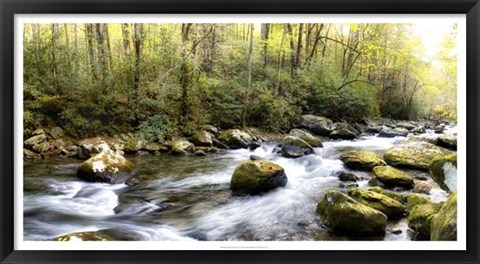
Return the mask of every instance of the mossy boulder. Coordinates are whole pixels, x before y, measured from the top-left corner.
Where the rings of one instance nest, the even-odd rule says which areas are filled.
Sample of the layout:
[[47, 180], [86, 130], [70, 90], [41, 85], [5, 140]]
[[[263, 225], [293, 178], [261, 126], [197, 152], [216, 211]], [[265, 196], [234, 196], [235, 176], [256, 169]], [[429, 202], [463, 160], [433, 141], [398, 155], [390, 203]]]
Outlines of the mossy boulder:
[[110, 149], [104, 149], [103, 151], [95, 155], [81, 164], [77, 169], [77, 176], [82, 179], [88, 181], [93, 182], [97, 182], [114, 183], [117, 177], [120, 173], [130, 171], [133, 165], [125, 158], [121, 155], [115, 152]]
[[437, 157], [432, 160], [428, 168], [435, 182], [444, 190], [448, 192], [451, 192], [456, 190], [457, 175], [456, 171], [457, 161], [457, 154], [453, 153], [448, 155]]
[[414, 187], [413, 186], [413, 178], [407, 174], [390, 166], [378, 166], [374, 168], [373, 167], [373, 172], [376, 178], [380, 181], [387, 186], [400, 186], [410, 188]]
[[431, 228], [431, 234], [430, 239], [435, 241], [438, 240], [457, 240], [457, 193], [455, 192], [450, 195], [450, 196], [434, 218], [433, 217]]
[[252, 138], [248, 133], [238, 129], [229, 129], [231, 130], [222, 131], [219, 136], [218, 139], [227, 146], [232, 149], [235, 149], [246, 148], [253, 142]]
[[47, 136], [44, 134], [38, 134], [40, 135], [36, 135], [32, 137], [31, 137], [24, 141], [24, 145], [29, 148], [33, 147], [33, 146], [43, 142], [47, 140]]
[[409, 132], [407, 129], [403, 128], [396, 128], [392, 129], [384, 127], [380, 132], [378, 135], [378, 137], [390, 138], [397, 137], [405, 137], [407, 136]]
[[437, 144], [438, 146], [453, 150], [456, 150], [457, 148], [457, 136], [455, 135], [440, 135], [437, 139]]
[[272, 162], [261, 160], [250, 160], [243, 162], [237, 166], [231, 178], [230, 187], [234, 194], [257, 194], [279, 187], [285, 186], [288, 180], [284, 170], [281, 166]]
[[65, 136], [65, 132], [62, 128], [58, 127], [54, 127], [48, 131], [48, 134], [54, 139], [59, 139]]
[[360, 150], [355, 150], [344, 153], [340, 156], [340, 160], [350, 169], [358, 170], [371, 171], [374, 167], [379, 166], [386, 165], [385, 161], [381, 157], [375, 153], [370, 151]]
[[202, 126], [202, 130], [206, 131], [212, 134], [213, 135], [217, 135], [219, 132], [218, 128], [215, 127], [215, 126], [207, 124], [206, 124]]
[[300, 129], [292, 129], [289, 134], [292, 136], [299, 138], [303, 140], [309, 144], [313, 147], [323, 147], [323, 145], [320, 139], [305, 131]]
[[331, 128], [333, 124], [332, 120], [328, 119], [329, 118], [319, 116], [311, 115], [303, 115], [301, 119], [300, 127], [306, 129], [312, 133], [316, 135], [324, 136], [328, 136], [331, 132]]
[[408, 121], [400, 121], [396, 123], [396, 125], [397, 127], [404, 128], [408, 130], [412, 130], [416, 128], [417, 126], [414, 124]]
[[402, 143], [394, 146], [385, 152], [384, 159], [389, 165], [394, 166], [406, 167], [416, 169], [427, 170], [429, 165], [435, 157], [442, 156], [450, 154], [451, 153], [447, 150], [427, 142], [417, 141], [406, 141]]
[[190, 142], [184, 139], [178, 139], [180, 140], [175, 140], [171, 142], [170, 143], [172, 154], [177, 155], [186, 155], [192, 153], [194, 153], [195, 149], [195, 145]]
[[390, 219], [397, 219], [403, 216], [406, 212], [406, 207], [398, 201], [387, 196], [376, 192], [366, 190], [362, 190], [358, 188], [353, 188], [348, 190], [348, 194], [353, 198], [359, 202], [365, 205], [375, 209], [385, 214]]
[[128, 139], [125, 143], [124, 148], [125, 152], [130, 153], [135, 153], [143, 149], [144, 149], [148, 142], [142, 139], [135, 137]]
[[435, 216], [439, 211], [443, 203], [436, 204], [430, 203], [425, 203], [427, 204], [422, 204], [414, 206], [409, 212], [408, 219], [408, 226], [419, 233], [425, 237], [430, 237], [431, 228], [432, 222]]
[[433, 188], [431, 184], [430, 184], [426, 181], [414, 180], [414, 186], [412, 192], [417, 193], [431, 194], [430, 193], [430, 192], [432, 189]]
[[329, 138], [334, 139], [351, 140], [356, 138], [357, 136], [357, 134], [348, 129], [344, 128], [343, 129], [339, 129], [335, 130], [330, 133]]
[[36, 153], [32, 151], [27, 149], [23, 149], [23, 154], [25, 159], [37, 159], [41, 158], [41, 155]]
[[145, 150], [151, 152], [159, 151], [161, 149], [161, 145], [157, 143], [153, 142], [147, 142], [142, 148], [142, 150]]
[[407, 201], [407, 210], [409, 211], [416, 206], [420, 205], [427, 204], [431, 203], [430, 198], [427, 196], [423, 194], [413, 193], [409, 193], [411, 194], [408, 194], [406, 199]]
[[311, 145], [299, 138], [291, 136], [286, 136], [283, 141], [282, 147], [281, 149], [281, 153], [283, 157], [292, 158], [297, 158], [305, 155], [314, 154], [314, 151]]
[[78, 153], [78, 157], [82, 159], [87, 159], [94, 155], [103, 151], [103, 150], [110, 149], [109, 145], [101, 138], [100, 137], [97, 137], [93, 138], [89, 138], [81, 140], [78, 144], [79, 148]]
[[376, 186], [378, 187], [372, 187], [367, 190], [382, 194], [391, 198], [397, 201], [402, 204], [406, 204], [407, 199], [405, 195], [392, 191], [383, 189], [383, 188]]
[[51, 145], [48, 141], [44, 141], [44, 142], [39, 143], [33, 146], [32, 148], [35, 152], [40, 153], [46, 152], [50, 150], [52, 146]]
[[351, 236], [363, 236], [384, 234], [387, 221], [387, 217], [384, 213], [360, 203], [341, 192], [334, 190], [328, 190], [318, 203], [316, 211], [319, 215], [323, 224], [330, 228], [334, 233]]
[[203, 146], [208, 147], [212, 146], [213, 142], [212, 141], [212, 135], [210, 132], [203, 130], [195, 133], [190, 139], [192, 143], [196, 146]]

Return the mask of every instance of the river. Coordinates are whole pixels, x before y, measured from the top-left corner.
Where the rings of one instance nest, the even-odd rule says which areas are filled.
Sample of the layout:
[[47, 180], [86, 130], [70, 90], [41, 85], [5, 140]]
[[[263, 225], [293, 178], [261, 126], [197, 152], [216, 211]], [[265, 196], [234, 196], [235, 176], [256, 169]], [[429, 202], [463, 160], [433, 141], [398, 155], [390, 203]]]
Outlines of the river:
[[[256, 241], [341, 240], [364, 239], [373, 240], [410, 240], [406, 218], [389, 222], [385, 236], [362, 238], [350, 238], [332, 234], [319, 224], [315, 210], [318, 201], [327, 188], [338, 188], [341, 183], [332, 173], [345, 169], [338, 156], [349, 150], [356, 149], [370, 150], [382, 154], [397, 142], [407, 138], [381, 138], [374, 136], [363, 136], [355, 140], [334, 141], [324, 142], [324, 148], [315, 148], [315, 154], [295, 159], [287, 159], [273, 153], [274, 144], [263, 145], [254, 151], [244, 149], [228, 151], [219, 155], [200, 157], [195, 156], [145, 155], [126, 156], [135, 166], [126, 183], [110, 184], [84, 182], [75, 177], [76, 169], [82, 160], [58, 157], [33, 161], [24, 161], [24, 240], [48, 240], [73, 232], [107, 230], [118, 240], [144, 240], [148, 241], [193, 240], [225, 241], [238, 240]], [[285, 169], [288, 180], [287, 186], [256, 196], [232, 196], [229, 187], [230, 178], [237, 164], [248, 159], [252, 153], [281, 165]], [[444, 201], [448, 196], [431, 178], [427, 172], [406, 170], [413, 177], [425, 177], [433, 187], [429, 197], [434, 201]], [[366, 179], [358, 182], [360, 188], [368, 188], [368, 178], [373, 177], [371, 172], [352, 172]], [[456, 133], [456, 127], [450, 127], [445, 134]], [[434, 136], [430, 130], [425, 136]]]

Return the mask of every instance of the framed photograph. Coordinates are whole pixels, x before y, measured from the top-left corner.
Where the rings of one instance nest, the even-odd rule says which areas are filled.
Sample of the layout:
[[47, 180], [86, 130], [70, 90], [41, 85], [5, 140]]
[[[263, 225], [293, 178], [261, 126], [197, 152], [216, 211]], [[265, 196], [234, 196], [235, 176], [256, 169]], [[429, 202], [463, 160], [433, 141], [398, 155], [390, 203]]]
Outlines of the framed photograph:
[[245, 263], [362, 263], [381, 262], [420, 263], [478, 263], [479, 209], [478, 153], [479, 1], [351, 1], [189, 1], [13, 1], [1, 0], [1, 48], [0, 215], [0, 263], [202, 263], [222, 262]]

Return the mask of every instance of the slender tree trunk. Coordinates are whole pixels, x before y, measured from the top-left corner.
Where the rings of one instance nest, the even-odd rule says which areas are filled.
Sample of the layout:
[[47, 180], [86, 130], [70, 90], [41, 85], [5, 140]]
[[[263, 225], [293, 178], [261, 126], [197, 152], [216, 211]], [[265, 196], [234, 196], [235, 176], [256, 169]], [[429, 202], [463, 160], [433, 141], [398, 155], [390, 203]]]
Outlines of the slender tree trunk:
[[55, 85], [58, 85], [58, 78], [57, 80], [58, 74], [58, 67], [57, 54], [56, 56], [57, 50], [57, 45], [59, 34], [59, 25], [57, 24], [52, 24], [52, 34], [51, 39], [52, 47], [51, 51], [52, 65], [51, 72], [52, 70], [52, 75], [54, 79]]
[[246, 127], [247, 124], [246, 119], [248, 109], [250, 90], [251, 90], [252, 74], [252, 64], [253, 44], [253, 37], [254, 25], [250, 23], [250, 40], [248, 57], [247, 68], [247, 86], [245, 91], [244, 100], [244, 105], [242, 117], [242, 127]]
[[88, 59], [88, 63], [90, 66], [92, 76], [95, 80], [98, 76], [97, 75], [96, 59], [94, 49], [94, 41], [95, 37], [94, 32], [94, 24], [86, 24], [85, 27], [86, 37], [87, 41]]
[[295, 60], [295, 48], [293, 32], [292, 26], [291, 24], [287, 24], [287, 28], [289, 36], [290, 48], [290, 67], [291, 65], [290, 71], [291, 77], [294, 78]]
[[303, 31], [303, 25], [301, 22], [299, 25], [298, 39], [297, 43], [297, 47], [295, 61], [295, 75], [300, 68], [301, 62], [302, 41]]
[[191, 64], [188, 57], [189, 50], [188, 46], [189, 42], [189, 36], [192, 25], [190, 22], [182, 25], [182, 33], [181, 31], [182, 37], [182, 62], [180, 70], [180, 81], [182, 90], [181, 111], [182, 116], [184, 120], [184, 122], [188, 122], [190, 118], [190, 106], [189, 91], [191, 86], [193, 66]]
[[285, 25], [283, 32], [280, 46], [280, 50], [278, 56], [278, 57], [277, 78], [274, 93], [274, 95], [277, 96], [279, 95], [280, 87], [280, 75], [284, 58], [283, 53], [283, 48], [287, 30]]
[[135, 56], [134, 77], [134, 90], [138, 90], [140, 79], [140, 65], [142, 54], [142, 47], [144, 39], [144, 24], [140, 23], [135, 23], [134, 26], [134, 44]]
[[268, 42], [269, 38], [270, 24], [268, 23], [263, 23], [262, 26], [261, 31], [262, 31], [261, 33], [263, 45], [263, 66], [266, 67], [268, 63]]
[[122, 30], [123, 46], [124, 55], [128, 55], [129, 54], [130, 46], [130, 24], [126, 23], [122, 23], [121, 26]]

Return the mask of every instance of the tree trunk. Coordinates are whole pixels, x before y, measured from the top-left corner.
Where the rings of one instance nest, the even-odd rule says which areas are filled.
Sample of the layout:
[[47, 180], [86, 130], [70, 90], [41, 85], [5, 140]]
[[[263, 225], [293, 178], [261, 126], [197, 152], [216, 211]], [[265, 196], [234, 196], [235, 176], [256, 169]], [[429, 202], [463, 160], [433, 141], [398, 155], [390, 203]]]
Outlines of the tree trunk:
[[96, 60], [94, 50], [94, 34], [93, 30], [94, 24], [85, 24], [85, 29], [87, 42], [88, 58], [88, 64], [90, 65], [92, 77], [95, 79], [97, 78], [96, 64]]
[[121, 26], [122, 30], [123, 46], [124, 55], [128, 55], [130, 50], [130, 24], [126, 23], [122, 23]]
[[184, 122], [188, 122], [190, 119], [189, 92], [192, 80], [192, 75], [193, 67], [190, 62], [188, 57], [189, 51], [188, 45], [189, 43], [189, 34], [192, 24], [193, 23], [184, 23], [181, 28], [182, 32], [181, 31], [182, 37], [182, 62], [180, 70], [180, 81], [182, 90], [181, 111], [182, 117], [184, 118]]
[[303, 25], [301, 22], [299, 25], [298, 39], [297, 43], [297, 47], [295, 61], [295, 75], [300, 68], [301, 62], [302, 38], [303, 32]]
[[51, 72], [52, 70], [52, 75], [54, 79], [55, 85], [58, 85], [57, 79], [58, 71], [58, 63], [56, 54], [57, 52], [57, 45], [59, 34], [59, 25], [57, 24], [52, 24], [52, 34], [51, 39], [52, 47], [51, 51], [52, 65]]
[[291, 24], [288, 23], [287, 25], [288, 35], [289, 33], [290, 51], [290, 67], [291, 65], [290, 71], [291, 77], [294, 78], [295, 60], [295, 46], [294, 41], [293, 30]]
[[247, 124], [246, 119], [248, 108], [249, 100], [249, 96], [251, 88], [252, 74], [252, 64], [253, 44], [253, 37], [254, 25], [250, 23], [250, 40], [248, 57], [247, 68], [247, 86], [245, 91], [244, 100], [244, 105], [242, 117], [242, 127], [246, 127]]
[[285, 25], [284, 28], [281, 41], [280, 50], [278, 56], [278, 57], [277, 78], [274, 93], [274, 95], [277, 96], [279, 95], [280, 87], [280, 74], [283, 62], [283, 48], [287, 30]]
[[270, 24], [268, 23], [263, 23], [261, 29], [262, 32], [261, 32], [263, 47], [263, 66], [266, 67], [268, 63], [268, 42], [269, 38]]
[[140, 79], [140, 65], [142, 53], [142, 47], [144, 39], [144, 25], [141, 23], [135, 23], [134, 26], [134, 44], [135, 56], [134, 77], [134, 90], [138, 90]]

